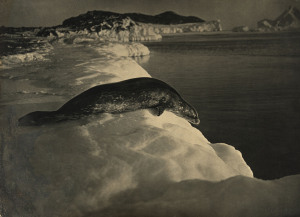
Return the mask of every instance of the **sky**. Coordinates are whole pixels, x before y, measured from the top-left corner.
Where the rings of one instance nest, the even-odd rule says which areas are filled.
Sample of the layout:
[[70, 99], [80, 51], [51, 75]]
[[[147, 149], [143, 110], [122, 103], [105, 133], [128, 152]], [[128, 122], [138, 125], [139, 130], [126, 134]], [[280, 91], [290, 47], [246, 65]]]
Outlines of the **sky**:
[[256, 26], [257, 21], [265, 18], [274, 19], [280, 15], [290, 5], [295, 6], [300, 9], [300, 0], [0, 0], [0, 25], [17, 27], [22, 26], [52, 26], [61, 24], [66, 19], [70, 17], [85, 13], [92, 10], [102, 10], [122, 13], [129, 12], [135, 12], [154, 15], [170, 10], [182, 15], [189, 16], [196, 16], [208, 21], [211, 20], [220, 19], [223, 29], [230, 29], [236, 26], [246, 25], [252, 27]]

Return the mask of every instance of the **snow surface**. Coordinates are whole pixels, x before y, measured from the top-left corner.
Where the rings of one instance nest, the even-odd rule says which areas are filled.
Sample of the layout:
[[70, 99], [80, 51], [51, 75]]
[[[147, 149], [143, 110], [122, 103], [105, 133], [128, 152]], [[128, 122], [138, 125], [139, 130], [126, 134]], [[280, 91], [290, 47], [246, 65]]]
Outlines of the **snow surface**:
[[3, 64], [20, 63], [34, 61], [41, 60], [45, 60], [44, 55], [37, 52], [29, 52], [31, 53], [19, 54], [11, 55], [3, 57], [2, 60]]
[[[278, 180], [266, 181], [253, 178], [252, 172], [242, 157], [241, 153], [232, 146], [220, 143], [212, 144], [200, 132], [184, 119], [166, 111], [158, 118], [147, 109], [119, 114], [101, 114], [77, 120], [39, 127], [18, 127], [15, 119], [10, 119], [10, 127], [2, 128], [1, 135], [3, 146], [2, 161], [4, 173], [4, 189], [0, 188], [4, 216], [124, 216], [263, 216], [295, 216], [300, 213], [300, 175], [287, 177]], [[137, 44], [127, 45], [115, 43], [102, 45], [92, 49], [99, 54], [99, 58], [90, 59], [83, 62], [63, 61], [77, 73], [58, 72], [54, 75], [55, 61], [45, 74], [28, 74], [26, 80], [42, 81], [46, 75], [53, 87], [65, 88], [73, 96], [92, 86], [119, 81], [136, 77], [149, 77], [151, 76], [130, 57], [147, 54], [147, 50], [143, 45]], [[20, 116], [37, 109], [36, 102], [29, 102], [36, 105], [19, 111]], [[47, 92], [42, 92], [41, 97], [48, 98]], [[30, 91], [21, 93], [26, 97]], [[24, 98], [24, 102], [17, 101], [20, 105], [26, 103]]]
[[[26, 63], [34, 61], [43, 61], [47, 60], [47, 56], [49, 53], [53, 48], [51, 44], [45, 39], [41, 40], [32, 40], [30, 43], [35, 45], [37, 47], [32, 47], [31, 50], [30, 49], [22, 48], [22, 44], [20, 42], [20, 46], [19, 46], [21, 53], [17, 53], [8, 55], [1, 56], [0, 59], [0, 69], [7, 68], [13, 65], [18, 64]], [[18, 40], [19, 39], [15, 36], [15, 37], [12, 35], [7, 38]], [[26, 51], [29, 50], [30, 50], [30, 51]]]

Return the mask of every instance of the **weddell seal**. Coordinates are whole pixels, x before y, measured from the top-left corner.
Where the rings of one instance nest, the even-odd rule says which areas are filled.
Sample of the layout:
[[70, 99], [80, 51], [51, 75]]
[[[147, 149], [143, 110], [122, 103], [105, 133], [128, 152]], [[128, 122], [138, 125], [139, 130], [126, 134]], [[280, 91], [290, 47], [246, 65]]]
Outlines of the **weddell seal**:
[[100, 113], [120, 113], [138, 110], [141, 109], [149, 109], [153, 110], [155, 115], [160, 116], [165, 110], [170, 111], [194, 124], [199, 124], [200, 121], [196, 110], [181, 97], [176, 90], [164, 82], [157, 79], [145, 77], [140, 77], [119, 82], [106, 84], [93, 87], [76, 96], [63, 105], [62, 107], [55, 111], [37, 111], [27, 114], [19, 119], [19, 125], [23, 126], [30, 125], [40, 125], [81, 118], [81, 117]]

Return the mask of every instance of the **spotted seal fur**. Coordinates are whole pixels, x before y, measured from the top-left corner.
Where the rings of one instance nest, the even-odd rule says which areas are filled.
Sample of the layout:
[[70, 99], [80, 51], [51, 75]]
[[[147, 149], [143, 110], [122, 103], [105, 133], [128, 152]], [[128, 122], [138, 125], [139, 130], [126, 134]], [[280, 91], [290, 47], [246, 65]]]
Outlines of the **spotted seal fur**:
[[138, 110], [141, 109], [152, 109], [156, 115], [160, 116], [165, 110], [170, 111], [194, 124], [199, 124], [199, 118], [196, 110], [184, 100], [174, 88], [162, 81], [154, 78], [141, 77], [108, 84], [100, 85], [91, 88], [76, 96], [63, 105], [62, 107], [55, 111], [37, 111], [27, 114], [19, 119], [19, 125], [41, 125], [49, 123], [53, 123], [72, 119], [76, 119], [93, 114], [104, 113], [120, 113]]

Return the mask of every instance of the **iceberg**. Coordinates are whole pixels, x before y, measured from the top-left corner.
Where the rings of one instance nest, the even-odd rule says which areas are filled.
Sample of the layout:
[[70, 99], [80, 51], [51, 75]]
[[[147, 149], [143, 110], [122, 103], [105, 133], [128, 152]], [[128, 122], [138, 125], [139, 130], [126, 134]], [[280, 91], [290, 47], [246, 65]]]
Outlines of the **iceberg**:
[[262, 21], [257, 22], [257, 30], [261, 32], [265, 32], [282, 31], [299, 31], [300, 25], [300, 11], [295, 7], [291, 6], [286, 10], [278, 17], [274, 20], [266, 19], [260, 20]]
[[[38, 127], [19, 127], [16, 119], [32, 109], [36, 109], [41, 101], [30, 101], [31, 105], [19, 101], [14, 110], [18, 111], [19, 116], [10, 116], [7, 121], [3, 117], [0, 121], [10, 127], [1, 129], [0, 202], [0, 212], [2, 216], [62, 216], [175, 216], [273, 216], [295, 216], [300, 214], [300, 176], [296, 175], [267, 181], [254, 178], [251, 169], [244, 160], [241, 153], [232, 146], [226, 144], [209, 142], [201, 132], [184, 119], [166, 111], [160, 117], [153, 115], [148, 109], [118, 114], [105, 113], [67, 122]], [[90, 48], [99, 54], [98, 58], [86, 60], [84, 62], [68, 61], [63, 62], [74, 69], [80, 68], [81, 73], [50, 73], [46, 75], [34, 74], [28, 74], [27, 80], [42, 81], [46, 76], [54, 87], [65, 88], [65, 92], [73, 96], [92, 86], [124, 80], [137, 77], [151, 77], [148, 73], [134, 61], [131, 57], [149, 54], [149, 50], [141, 44], [104, 43]], [[50, 61], [46, 67], [52, 64], [58, 64]], [[43, 93], [40, 97], [48, 97]]]

